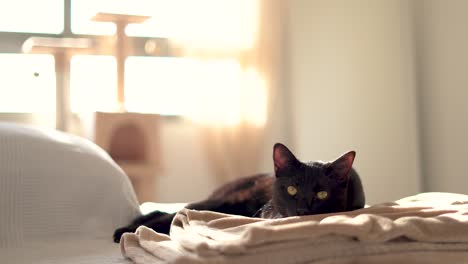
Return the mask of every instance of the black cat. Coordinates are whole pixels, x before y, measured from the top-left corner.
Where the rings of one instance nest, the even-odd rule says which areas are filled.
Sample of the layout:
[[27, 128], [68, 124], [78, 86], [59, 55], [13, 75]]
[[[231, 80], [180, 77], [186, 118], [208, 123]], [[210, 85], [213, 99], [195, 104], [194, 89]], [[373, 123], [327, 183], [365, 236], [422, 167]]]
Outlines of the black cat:
[[[360, 178], [352, 167], [355, 156], [355, 151], [348, 152], [331, 162], [323, 162], [319, 161], [303, 163], [298, 160], [286, 146], [279, 143], [274, 145], [273, 154], [275, 177], [269, 174], [262, 174], [238, 179], [224, 185], [214, 191], [207, 199], [200, 202], [190, 203], [186, 207], [190, 209], [201, 210], [207, 210], [250, 217], [277, 218], [292, 216], [328, 213], [347, 211], [363, 208], [365, 203], [365, 198]], [[119, 242], [123, 232], [134, 232], [140, 225], [144, 225], [158, 232], [168, 234], [171, 222], [175, 214], [171, 214], [155, 211], [155, 212], [136, 218], [130, 225], [117, 229], [114, 234], [114, 241]]]

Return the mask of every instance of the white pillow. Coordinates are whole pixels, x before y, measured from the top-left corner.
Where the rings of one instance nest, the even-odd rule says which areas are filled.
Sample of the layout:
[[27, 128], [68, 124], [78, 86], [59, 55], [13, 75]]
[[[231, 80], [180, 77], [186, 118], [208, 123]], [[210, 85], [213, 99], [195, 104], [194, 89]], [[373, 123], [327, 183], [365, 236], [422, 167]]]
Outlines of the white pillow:
[[51, 130], [5, 123], [0, 123], [0, 247], [17, 246], [36, 240], [60, 238], [107, 238], [111, 240], [114, 229], [127, 224], [140, 213], [137, 200], [128, 178], [107, 153], [90, 141], [79, 137]]

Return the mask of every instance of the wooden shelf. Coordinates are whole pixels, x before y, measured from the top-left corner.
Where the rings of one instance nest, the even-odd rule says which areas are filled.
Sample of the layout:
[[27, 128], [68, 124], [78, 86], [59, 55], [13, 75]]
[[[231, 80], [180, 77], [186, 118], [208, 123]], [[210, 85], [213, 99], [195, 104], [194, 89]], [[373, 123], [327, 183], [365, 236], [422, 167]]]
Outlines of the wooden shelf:
[[151, 18], [150, 16], [136, 15], [125, 14], [115, 13], [111, 13], [99, 12], [93, 17], [92, 18], [93, 21], [100, 22], [112, 22], [116, 23], [120, 22], [133, 23], [142, 23]]
[[87, 53], [92, 47], [92, 42], [90, 39], [82, 38], [72, 38], [38, 37], [29, 37], [24, 43], [22, 47], [23, 52], [28, 53], [51, 53], [53, 54], [62, 51], [72, 53], [74, 54], [79, 53]]

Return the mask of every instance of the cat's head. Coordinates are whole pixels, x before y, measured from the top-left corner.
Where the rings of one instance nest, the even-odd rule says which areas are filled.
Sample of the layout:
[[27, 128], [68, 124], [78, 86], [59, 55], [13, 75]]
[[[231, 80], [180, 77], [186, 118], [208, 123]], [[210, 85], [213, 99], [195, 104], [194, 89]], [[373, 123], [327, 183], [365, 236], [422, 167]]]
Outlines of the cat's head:
[[279, 213], [284, 216], [306, 215], [336, 212], [344, 211], [346, 206], [347, 189], [350, 171], [355, 157], [355, 151], [350, 151], [330, 162], [325, 162], [317, 161], [305, 163], [299, 161], [287, 147], [279, 143], [274, 145], [273, 156], [276, 179], [273, 190], [273, 197], [272, 201], [274, 206]]

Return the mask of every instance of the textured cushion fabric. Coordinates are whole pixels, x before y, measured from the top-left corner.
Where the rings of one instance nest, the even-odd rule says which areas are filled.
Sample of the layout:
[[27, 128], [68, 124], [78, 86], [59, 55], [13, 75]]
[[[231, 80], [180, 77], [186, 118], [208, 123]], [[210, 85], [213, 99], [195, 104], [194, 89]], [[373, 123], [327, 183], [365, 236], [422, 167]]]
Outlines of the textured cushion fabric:
[[104, 241], [111, 243], [113, 230], [128, 223], [140, 213], [137, 200], [128, 178], [109, 156], [106, 152], [88, 140], [53, 130], [6, 123], [0, 123], [0, 249], [21, 252], [21, 248], [27, 248], [34, 244], [34, 249], [40, 249], [40, 245], [65, 244], [70, 248], [74, 241], [80, 244], [93, 243]]

